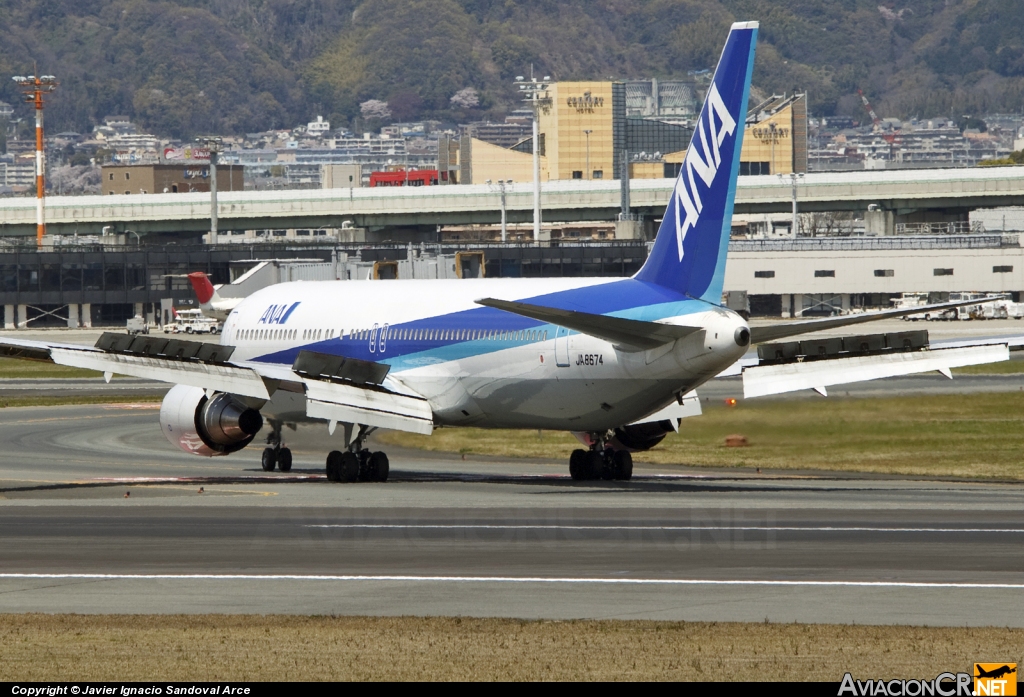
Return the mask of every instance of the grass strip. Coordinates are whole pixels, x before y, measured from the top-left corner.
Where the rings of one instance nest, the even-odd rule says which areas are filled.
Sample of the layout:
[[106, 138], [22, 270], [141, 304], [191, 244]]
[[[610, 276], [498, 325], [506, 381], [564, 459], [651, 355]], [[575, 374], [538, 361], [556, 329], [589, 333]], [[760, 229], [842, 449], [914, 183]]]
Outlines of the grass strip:
[[94, 371], [59, 365], [45, 361], [3, 357], [0, 360], [0, 379], [68, 378], [91, 378], [102, 377], [102, 373]]
[[[829, 398], [783, 401], [742, 401], [734, 408], [706, 403], [703, 416], [683, 420], [679, 434], [671, 434], [651, 451], [633, 454], [636, 462], [686, 466], [741, 467], [784, 470], [806, 469], [893, 474], [1019, 480], [1024, 478], [1020, 455], [1024, 450], [1024, 392], [939, 395], [923, 397], [859, 398]], [[506, 457], [528, 457], [567, 462], [572, 450], [582, 446], [569, 434], [552, 431], [527, 431], [445, 428], [428, 437], [398, 432], [381, 433], [379, 440], [394, 445], [436, 451]], [[746, 436], [749, 447], [725, 447], [725, 438], [732, 433]]]
[[132, 403], [160, 403], [163, 399], [163, 395], [115, 394], [101, 394], [97, 395], [36, 396], [0, 397], [0, 408], [17, 407], [50, 406]]
[[951, 372], [955, 375], [993, 375], [1016, 374], [1024, 374], [1024, 360], [1017, 358], [1010, 358], [1012, 360], [955, 368]]
[[0, 681], [163, 681], [510, 680], [752, 680], [839, 681], [847, 670], [856, 678], [932, 678], [944, 671], [970, 671], [975, 660], [1024, 663], [1024, 629], [634, 621], [530, 621], [495, 619], [396, 617], [392, 618], [226, 615], [172, 616], [0, 614]]

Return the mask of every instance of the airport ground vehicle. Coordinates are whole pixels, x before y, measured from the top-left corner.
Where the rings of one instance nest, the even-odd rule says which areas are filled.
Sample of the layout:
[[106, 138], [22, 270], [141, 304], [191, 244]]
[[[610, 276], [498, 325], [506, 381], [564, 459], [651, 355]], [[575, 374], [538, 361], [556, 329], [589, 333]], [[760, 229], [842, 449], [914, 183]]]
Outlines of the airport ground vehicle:
[[[367, 449], [366, 437], [378, 427], [428, 434], [437, 426], [567, 430], [585, 446], [573, 452], [568, 468], [573, 479], [630, 479], [633, 452], [648, 449], [679, 428], [680, 419], [701, 413], [694, 390], [719, 374], [741, 373], [747, 398], [811, 388], [823, 394], [830, 385], [925, 371], [949, 372], [952, 367], [1008, 359], [1011, 341], [996, 340], [936, 350], [910, 338], [805, 341], [771, 344], [783, 338], [920, 312], [941, 312], [978, 299], [751, 327], [741, 315], [720, 304], [758, 23], [733, 24], [651, 252], [641, 270], [629, 278], [547, 278], [292, 282], [265, 287], [235, 304], [227, 318], [220, 344], [107, 334], [93, 347], [0, 337], [0, 351], [62, 364], [173, 382], [159, 412], [162, 432], [178, 448], [202, 456], [229, 455], [249, 446], [266, 421], [270, 426], [263, 469], [291, 469], [291, 451], [283, 444], [283, 425], [318, 420], [339, 436], [339, 447], [326, 455], [326, 475], [331, 481], [386, 480], [390, 469], [386, 454]], [[744, 357], [752, 343], [766, 348], [765, 359]]]
[[163, 333], [210, 334], [218, 334], [221, 330], [221, 325], [217, 320], [204, 316], [200, 309], [175, 310], [175, 321], [164, 325]]
[[127, 320], [126, 325], [127, 333], [130, 335], [149, 334], [149, 326], [145, 319], [141, 315], [137, 315]]

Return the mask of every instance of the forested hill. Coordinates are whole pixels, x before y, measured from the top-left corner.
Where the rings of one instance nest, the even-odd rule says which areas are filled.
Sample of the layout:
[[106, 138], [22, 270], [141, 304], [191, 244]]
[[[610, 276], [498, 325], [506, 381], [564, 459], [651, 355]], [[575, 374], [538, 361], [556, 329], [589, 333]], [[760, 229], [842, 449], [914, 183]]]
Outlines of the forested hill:
[[[31, 73], [32, 61], [62, 81], [48, 114], [50, 129], [85, 131], [108, 114], [128, 114], [150, 132], [185, 137], [200, 132], [238, 133], [294, 125], [321, 113], [339, 125], [351, 124], [364, 100], [388, 101], [394, 119], [431, 118], [464, 119], [502, 112], [515, 102], [510, 81], [530, 68], [558, 79], [685, 77], [688, 71], [713, 66], [730, 21], [758, 19], [762, 26], [754, 83], [763, 93], [808, 90], [813, 113], [861, 115], [856, 89], [862, 87], [881, 116], [932, 116], [1020, 110], [1024, 104], [1024, 2], [1013, 0], [817, 0], [366, 0], [0, 0], [0, 100], [18, 102], [10, 75]], [[452, 106], [451, 96], [469, 86], [480, 92], [479, 106]]]

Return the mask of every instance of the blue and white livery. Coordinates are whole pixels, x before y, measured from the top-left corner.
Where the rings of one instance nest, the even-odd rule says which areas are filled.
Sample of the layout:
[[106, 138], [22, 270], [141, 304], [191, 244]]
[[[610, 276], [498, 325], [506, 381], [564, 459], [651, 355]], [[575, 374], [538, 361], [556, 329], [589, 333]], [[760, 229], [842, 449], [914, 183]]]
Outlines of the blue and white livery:
[[[340, 445], [327, 456], [326, 473], [331, 481], [382, 480], [389, 474], [387, 455], [364, 448], [366, 436], [379, 427], [427, 433], [440, 426], [568, 430], [586, 446], [574, 452], [569, 465], [572, 478], [631, 478], [631, 451], [648, 449], [678, 427], [680, 418], [701, 413], [694, 389], [740, 362], [750, 344], [922, 310], [894, 311], [750, 328], [744, 318], [720, 304], [758, 26], [755, 21], [733, 24], [649, 258], [632, 278], [431, 280], [284, 283], [256, 292], [229, 310], [219, 347], [159, 338], [105, 335], [95, 347], [0, 338], [0, 353], [52, 360], [56, 363], [173, 382], [160, 411], [163, 435], [183, 450], [205, 456], [233, 454], [250, 444], [267, 421], [271, 427], [262, 463], [265, 470], [290, 470], [291, 454], [281, 441], [282, 424], [308, 420], [325, 421]], [[747, 396], [808, 389], [859, 380], [994, 361], [1008, 358], [1008, 342], [991, 342], [984, 346], [749, 367], [742, 370]], [[201, 303], [219, 301], [203, 277]]]

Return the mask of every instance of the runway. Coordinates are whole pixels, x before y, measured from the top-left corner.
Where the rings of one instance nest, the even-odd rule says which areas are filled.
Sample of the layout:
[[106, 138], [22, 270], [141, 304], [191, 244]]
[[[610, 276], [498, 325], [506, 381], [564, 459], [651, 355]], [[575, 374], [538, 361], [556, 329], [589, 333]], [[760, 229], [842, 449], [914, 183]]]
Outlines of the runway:
[[174, 451], [158, 433], [155, 405], [0, 409], [0, 612], [232, 612], [370, 615], [453, 615], [537, 618], [618, 618], [1024, 626], [1024, 485], [797, 473], [760, 475], [750, 471], [638, 466], [633, 482], [572, 482], [562, 462], [456, 458], [391, 450], [392, 480], [383, 484], [329, 484], [322, 475], [322, 455], [334, 444], [323, 426], [289, 434], [296, 464], [291, 474], [266, 474], [258, 468], [258, 448], [227, 458], [202, 460]]

